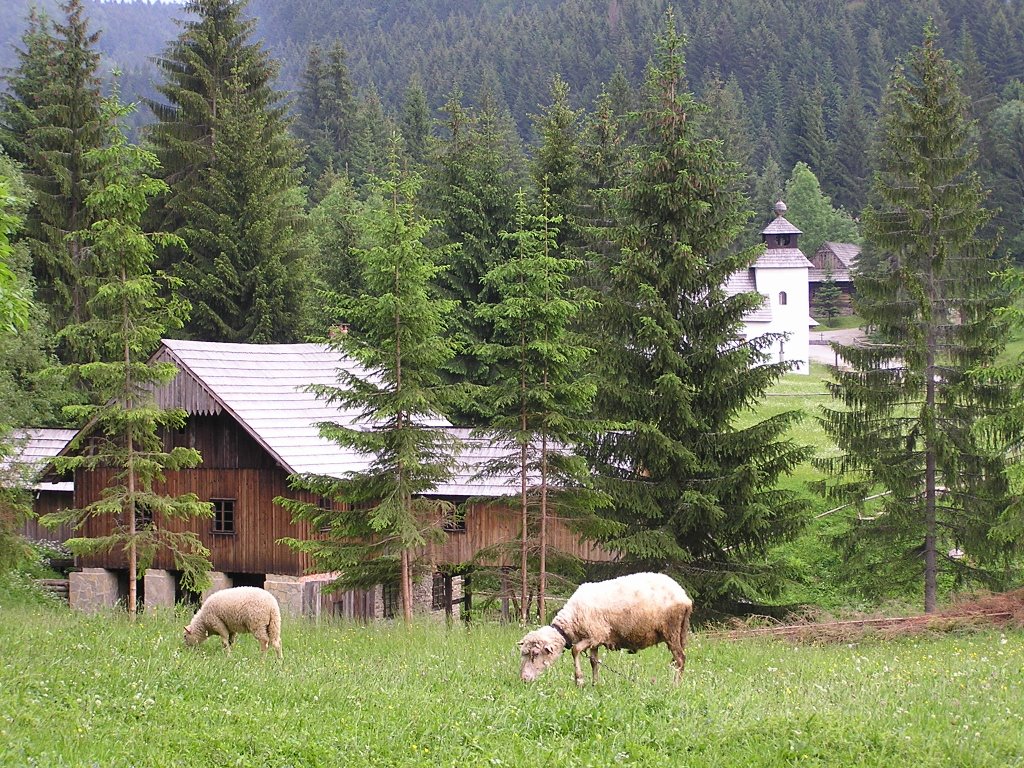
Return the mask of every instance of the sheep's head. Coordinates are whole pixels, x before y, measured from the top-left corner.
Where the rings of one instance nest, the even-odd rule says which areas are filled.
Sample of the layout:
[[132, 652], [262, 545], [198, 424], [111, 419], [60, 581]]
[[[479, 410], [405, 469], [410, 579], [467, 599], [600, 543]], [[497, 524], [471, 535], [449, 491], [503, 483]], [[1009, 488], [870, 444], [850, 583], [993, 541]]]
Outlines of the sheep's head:
[[184, 642], [186, 646], [192, 647], [197, 646], [207, 639], [209, 635], [208, 632], [201, 630], [193, 629], [191, 625], [189, 625], [184, 627]]
[[521, 680], [531, 682], [559, 658], [565, 649], [565, 639], [552, 627], [546, 626], [528, 633], [519, 643], [521, 655]]

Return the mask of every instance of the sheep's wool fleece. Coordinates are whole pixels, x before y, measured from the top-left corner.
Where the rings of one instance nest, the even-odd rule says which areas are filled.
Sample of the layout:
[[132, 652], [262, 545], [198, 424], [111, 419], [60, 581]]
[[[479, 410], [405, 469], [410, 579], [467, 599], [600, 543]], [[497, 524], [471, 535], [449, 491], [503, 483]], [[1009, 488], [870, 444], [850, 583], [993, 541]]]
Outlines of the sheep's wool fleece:
[[216, 616], [231, 633], [248, 633], [260, 626], [267, 626], [273, 617], [277, 617], [276, 625], [280, 626], [279, 609], [277, 601], [272, 594], [260, 587], [231, 587], [218, 591], [209, 596], [193, 619], [191, 626], [196, 629], [206, 624], [207, 619]]
[[675, 613], [669, 609], [680, 607], [692, 608], [692, 601], [680, 585], [670, 577], [656, 573], [637, 573], [605, 581], [581, 584], [552, 621], [565, 628], [572, 637], [589, 637], [610, 643], [607, 647], [640, 649], [659, 642], [653, 632], [663, 627], [668, 616]]

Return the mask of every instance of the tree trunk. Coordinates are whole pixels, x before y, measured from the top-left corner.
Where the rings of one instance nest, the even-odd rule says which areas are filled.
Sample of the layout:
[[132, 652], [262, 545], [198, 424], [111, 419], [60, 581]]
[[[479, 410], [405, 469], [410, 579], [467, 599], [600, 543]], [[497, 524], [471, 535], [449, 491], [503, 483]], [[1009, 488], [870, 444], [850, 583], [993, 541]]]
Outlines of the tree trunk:
[[[527, 624], [528, 572], [528, 540], [529, 536], [528, 527], [528, 484], [527, 480], [528, 458], [528, 447], [525, 443], [520, 446], [521, 453], [520, 460], [521, 486], [521, 509], [520, 578], [521, 582], [520, 589], [521, 594], [519, 619], [521, 624]], [[521, 419], [524, 433], [526, 417], [524, 412]]]
[[[127, 490], [128, 498], [127, 511], [129, 539], [128, 556], [128, 609], [129, 617], [134, 621], [137, 615], [137, 576], [136, 509], [136, 477], [134, 473], [134, 456], [133, 433], [131, 422], [126, 426], [126, 436]], [[131, 392], [131, 354], [127, 343], [124, 348], [125, 378], [125, 392]], [[130, 397], [125, 400], [125, 410], [129, 413], [132, 409], [132, 401]], [[122, 269], [122, 281], [126, 281], [126, 276]]]
[[934, 613], [937, 608], [937, 576], [938, 572], [936, 490], [937, 462], [935, 440], [932, 432], [937, 417], [936, 408], [936, 384], [935, 351], [937, 345], [935, 308], [937, 300], [933, 279], [929, 284], [929, 296], [932, 315], [926, 337], [925, 394], [925, 412], [932, 421], [923, 429], [925, 456], [925, 510], [924, 565], [924, 608], [926, 613]]
[[541, 623], [546, 623], [546, 555], [547, 533], [547, 437], [545, 431], [542, 435], [541, 455], [540, 502], [539, 558], [538, 591], [538, 617]]

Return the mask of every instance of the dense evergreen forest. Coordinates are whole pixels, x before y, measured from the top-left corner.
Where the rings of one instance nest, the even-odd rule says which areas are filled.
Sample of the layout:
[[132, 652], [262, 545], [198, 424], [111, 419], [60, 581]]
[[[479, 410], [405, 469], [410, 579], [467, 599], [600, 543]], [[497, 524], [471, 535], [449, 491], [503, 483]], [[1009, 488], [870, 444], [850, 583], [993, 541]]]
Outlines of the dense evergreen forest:
[[[1003, 440], [1021, 432], [1010, 389], [974, 387], [966, 361], [990, 365], [1006, 341], [1013, 284], [989, 279], [1004, 262], [1024, 258], [1024, 2], [980, 0], [966, 9], [958, 2], [699, 0], [678, 4], [637, 0], [458, 1], [190, 0], [184, 5], [55, 0], [0, 19], [4, 88], [0, 99], [0, 404], [0, 432], [20, 424], [77, 426], [91, 407], [136, 403], [145, 363], [160, 336], [252, 344], [323, 340], [384, 374], [381, 393], [351, 380], [352, 395], [395, 430], [380, 446], [334, 428], [330, 440], [396, 454], [394, 465], [423, 469], [430, 488], [450, 470], [450, 454], [419, 435], [416, 418], [442, 412], [456, 424], [487, 428], [521, 449], [520, 474], [558, 472], [569, 496], [553, 502], [583, 533], [623, 553], [634, 567], [675, 567], [707, 595], [763, 599], [777, 594], [787, 571], [775, 548], [804, 529], [810, 502], [780, 481], [808, 459], [808, 451], [786, 436], [797, 410], [739, 427], [740, 420], [790, 368], [765, 353], [777, 339], [742, 335], [743, 318], [763, 301], [759, 293], [727, 293], [725, 284], [757, 259], [758, 232], [781, 196], [809, 254], [824, 240], [864, 241], [865, 278], [878, 281], [876, 328], [892, 337], [883, 360], [927, 361], [907, 374], [901, 407], [914, 410], [917, 384], [929, 381], [927, 426], [951, 382], [950, 403], [985, 402]], [[957, 452], [917, 427], [896, 437], [895, 454], [909, 453], [900, 510], [918, 511], [918, 439], [927, 442], [929, 487], [946, 470], [950, 489], [981, 449], [957, 436]], [[992, 497], [972, 535], [976, 572], [945, 563], [966, 578], [996, 583], [1015, 544], [985, 545], [1007, 507], [1005, 483], [980, 490], [963, 480], [965, 498]], [[369, 478], [367, 497], [400, 499], [378, 522], [400, 536], [403, 586], [422, 530], [416, 490], [381, 493], [381, 478]], [[524, 586], [538, 512], [524, 492], [521, 555]], [[838, 423], [837, 443], [853, 441], [847, 468], [868, 474], [874, 445], [858, 465], [857, 424]], [[892, 583], [912, 582], [921, 533], [910, 521], [907, 567]], [[909, 300], [887, 292], [915, 285], [911, 254], [934, 272]], [[316, 493], [350, 503], [352, 487], [307, 477]], [[872, 418], [894, 402], [886, 366], [869, 410]], [[550, 441], [579, 448], [574, 463], [531, 450]], [[893, 478], [882, 473], [847, 490], [862, 499]], [[969, 477], [1003, 478], [1002, 450], [993, 459]], [[326, 560], [324, 570], [355, 572], [356, 560]], [[967, 326], [991, 331], [947, 342]], [[904, 163], [928, 134], [918, 165]], [[913, 219], [887, 229], [912, 202]], [[974, 435], [972, 418], [962, 417], [955, 430]], [[925, 548], [934, 555], [943, 548], [931, 532]]]
[[[340, 42], [353, 88], [370, 109], [398, 119], [411, 84], [421, 88], [426, 105], [434, 118], [456, 89], [472, 105], [492, 99], [528, 145], [535, 140], [530, 119], [547, 101], [551, 78], [556, 74], [566, 82], [571, 106], [590, 109], [609, 82], [628, 109], [627, 85], [634, 90], [640, 83], [664, 9], [673, 6], [686, 40], [688, 86], [709, 101], [719, 101], [729, 117], [723, 130], [734, 133], [730, 143], [753, 174], [774, 173], [773, 158], [785, 179], [799, 160], [808, 164], [833, 202], [858, 216], [867, 186], [867, 141], [891, 67], [917, 41], [926, 19], [934, 18], [942, 46], [961, 68], [963, 84], [984, 134], [982, 165], [995, 205], [1004, 211], [993, 223], [1009, 233], [1004, 249], [1020, 260], [1024, 245], [1018, 235], [1023, 179], [1006, 173], [1007, 161], [1019, 158], [1021, 90], [1016, 84], [1024, 71], [1024, 4], [1018, 0], [981, 0], [967, 4], [951, 0], [922, 0], [918, 2], [825, 0], [680, 0], [561, 0], [466, 2], [427, 0], [379, 3], [368, 0], [253, 0], [245, 12], [255, 20], [255, 36], [278, 64], [274, 87], [286, 93], [285, 108], [295, 109], [312, 46], [326, 50]], [[179, 3], [86, 1], [84, 5], [95, 30], [99, 30], [100, 77], [121, 71], [121, 92], [126, 100], [150, 99], [159, 80], [155, 59], [178, 32], [184, 13]], [[15, 52], [30, 7], [56, 8], [56, 0], [16, 0], [0, 20], [0, 66], [15, 66]], [[135, 128], [153, 118], [144, 108], [132, 118]]]

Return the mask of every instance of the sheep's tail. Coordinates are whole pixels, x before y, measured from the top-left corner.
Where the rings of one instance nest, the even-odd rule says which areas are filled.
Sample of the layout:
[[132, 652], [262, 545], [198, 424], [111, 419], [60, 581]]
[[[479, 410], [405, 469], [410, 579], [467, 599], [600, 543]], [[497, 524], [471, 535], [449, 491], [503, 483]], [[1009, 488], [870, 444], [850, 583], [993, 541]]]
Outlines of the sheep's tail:
[[279, 606], [275, 598], [272, 608], [267, 628], [270, 643], [279, 658], [283, 658], [283, 654], [281, 640], [281, 615]]

